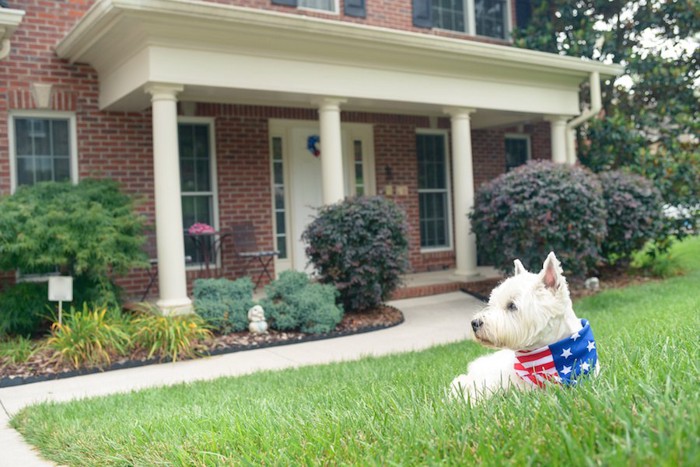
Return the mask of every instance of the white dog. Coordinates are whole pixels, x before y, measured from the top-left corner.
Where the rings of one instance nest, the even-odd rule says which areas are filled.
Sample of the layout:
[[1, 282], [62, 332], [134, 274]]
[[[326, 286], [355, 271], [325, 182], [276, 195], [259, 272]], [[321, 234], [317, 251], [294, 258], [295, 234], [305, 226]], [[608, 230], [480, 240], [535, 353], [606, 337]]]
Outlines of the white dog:
[[515, 260], [515, 274], [492, 291], [487, 307], [472, 318], [471, 327], [475, 340], [486, 346], [504, 349], [495, 353], [481, 357], [469, 364], [467, 374], [456, 377], [451, 384], [452, 396], [462, 396], [470, 403], [483, 399], [502, 389], [535, 389], [548, 383], [574, 385], [579, 377], [593, 372], [598, 373], [597, 353], [591, 329], [587, 321], [577, 318], [573, 310], [567, 283], [555, 254], [551, 252], [544, 263], [542, 271], [538, 274], [527, 272], [519, 260]]

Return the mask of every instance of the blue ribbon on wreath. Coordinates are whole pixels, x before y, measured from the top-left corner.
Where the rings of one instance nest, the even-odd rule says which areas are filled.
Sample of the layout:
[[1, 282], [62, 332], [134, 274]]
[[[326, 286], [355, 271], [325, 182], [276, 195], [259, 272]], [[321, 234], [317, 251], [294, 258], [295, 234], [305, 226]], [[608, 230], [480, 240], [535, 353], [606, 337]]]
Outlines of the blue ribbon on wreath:
[[317, 135], [310, 135], [307, 140], [307, 149], [313, 156], [318, 157], [320, 156], [320, 137]]

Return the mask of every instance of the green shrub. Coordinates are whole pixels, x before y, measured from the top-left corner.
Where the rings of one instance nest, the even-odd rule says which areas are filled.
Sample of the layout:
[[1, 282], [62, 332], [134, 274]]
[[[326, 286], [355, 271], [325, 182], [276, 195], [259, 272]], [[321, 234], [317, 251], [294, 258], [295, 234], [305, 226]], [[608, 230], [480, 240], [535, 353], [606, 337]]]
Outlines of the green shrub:
[[233, 281], [222, 279], [199, 279], [194, 282], [194, 308], [196, 313], [203, 318], [208, 325], [224, 334], [246, 330], [248, 326], [247, 312], [254, 304], [252, 297], [254, 289], [254, 284], [248, 276]]
[[342, 305], [346, 311], [356, 311], [374, 308], [386, 300], [401, 283], [401, 277], [408, 269], [408, 253], [407, 226], [404, 212], [393, 202], [380, 197], [358, 197], [320, 208], [318, 215], [302, 234], [302, 238], [307, 244], [306, 253], [319, 275], [320, 282], [334, 285], [339, 292]]
[[131, 340], [125, 322], [117, 311], [111, 311], [106, 307], [91, 309], [84, 303], [81, 312], [72, 307], [69, 312], [64, 315], [62, 324], [55, 322], [51, 329], [51, 335], [47, 341], [47, 346], [56, 351], [57, 358], [73, 365], [76, 369], [85, 366], [93, 366], [102, 367], [110, 364], [113, 356], [127, 355]]
[[0, 336], [22, 336], [26, 337], [38, 334], [49, 327], [47, 318], [50, 308], [50, 303], [48, 299], [48, 288], [46, 283], [38, 283], [24, 282], [17, 284], [6, 290], [0, 291]]
[[537, 270], [541, 269], [542, 259], [554, 250], [569, 274], [582, 275], [594, 267], [600, 259], [601, 246], [606, 234], [606, 212], [600, 184], [596, 177], [586, 169], [544, 161], [532, 161], [481, 186], [476, 193], [474, 207], [470, 215], [473, 231], [476, 235], [479, 250], [489, 262], [504, 272], [510, 272], [514, 258], [519, 258], [528, 270]]
[[280, 274], [279, 278], [265, 287], [266, 298], [261, 301], [267, 319], [271, 328], [281, 330], [299, 330], [306, 333], [323, 333], [332, 331], [341, 320], [344, 312], [336, 303], [337, 291], [333, 286], [315, 283], [311, 283], [308, 277], [305, 273], [294, 271], [285, 271]]
[[610, 263], [631, 258], [632, 253], [643, 248], [648, 241], [657, 239], [663, 232], [663, 202], [659, 191], [654, 186], [652, 182], [641, 176], [626, 173], [619, 171], [611, 171], [598, 174], [603, 190], [603, 196], [607, 212], [607, 234], [602, 246], [602, 254]]
[[0, 269], [7, 270], [19, 269], [24, 273], [42, 273], [59, 271], [75, 278], [77, 282], [84, 278], [85, 283], [97, 284], [102, 291], [109, 290], [110, 274], [126, 274], [131, 268], [147, 266], [147, 258], [141, 247], [144, 241], [144, 218], [134, 213], [132, 199], [120, 192], [116, 182], [108, 180], [94, 180], [86, 179], [75, 185], [68, 183], [47, 182], [21, 187], [12, 195], [0, 198]]
[[143, 313], [133, 319], [131, 325], [134, 346], [148, 351], [148, 358], [156, 356], [162, 359], [169, 357], [173, 361], [183, 357], [191, 358], [200, 355], [201, 342], [211, 336], [211, 332], [207, 329], [204, 320], [197, 315], [175, 316], [164, 316], [155, 314], [157, 310], [152, 313]]

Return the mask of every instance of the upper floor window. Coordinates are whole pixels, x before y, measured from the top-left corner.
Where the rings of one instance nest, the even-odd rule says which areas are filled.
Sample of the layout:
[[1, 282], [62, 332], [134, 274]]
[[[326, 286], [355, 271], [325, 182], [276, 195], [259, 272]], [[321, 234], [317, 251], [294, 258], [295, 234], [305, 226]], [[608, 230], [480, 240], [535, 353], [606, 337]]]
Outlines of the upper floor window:
[[35, 184], [44, 181], [70, 181], [77, 182], [77, 158], [74, 115], [70, 114], [49, 112], [43, 113], [32, 112], [13, 115], [10, 119], [11, 181], [13, 191], [18, 186]]
[[[339, 14], [339, 0], [271, 0], [272, 4], [292, 7], [296, 7], [321, 11], [335, 14]], [[358, 18], [366, 18], [367, 13], [366, 0], [344, 0], [343, 5], [343, 15]]]
[[298, 7], [318, 10], [330, 12], [335, 13], [337, 12], [337, 4], [336, 0], [298, 0]]
[[501, 39], [507, 39], [509, 34], [509, 0], [413, 0], [413, 21], [415, 26], [422, 27], [430, 27]]

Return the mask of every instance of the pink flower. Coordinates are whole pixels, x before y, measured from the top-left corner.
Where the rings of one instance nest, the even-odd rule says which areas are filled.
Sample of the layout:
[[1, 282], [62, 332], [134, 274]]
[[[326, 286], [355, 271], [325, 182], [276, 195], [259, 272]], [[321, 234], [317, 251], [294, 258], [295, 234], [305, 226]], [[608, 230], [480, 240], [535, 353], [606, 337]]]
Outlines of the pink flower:
[[189, 227], [188, 232], [191, 235], [206, 234], [210, 234], [215, 232], [214, 228], [208, 224], [200, 223], [196, 223]]

